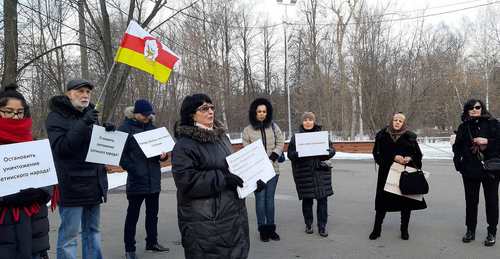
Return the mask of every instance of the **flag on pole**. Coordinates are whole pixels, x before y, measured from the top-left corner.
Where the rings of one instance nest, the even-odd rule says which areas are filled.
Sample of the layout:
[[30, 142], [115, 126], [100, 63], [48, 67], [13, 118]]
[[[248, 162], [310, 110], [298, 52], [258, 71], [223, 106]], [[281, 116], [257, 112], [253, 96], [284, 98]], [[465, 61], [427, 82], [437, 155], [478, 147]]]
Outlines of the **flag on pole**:
[[136, 22], [132, 20], [129, 25], [123, 37], [115, 58], [116, 61], [126, 64], [153, 75], [155, 79], [162, 83], [166, 83], [175, 64], [178, 61], [179, 57], [157, 39], [155, 38], [146, 31]]

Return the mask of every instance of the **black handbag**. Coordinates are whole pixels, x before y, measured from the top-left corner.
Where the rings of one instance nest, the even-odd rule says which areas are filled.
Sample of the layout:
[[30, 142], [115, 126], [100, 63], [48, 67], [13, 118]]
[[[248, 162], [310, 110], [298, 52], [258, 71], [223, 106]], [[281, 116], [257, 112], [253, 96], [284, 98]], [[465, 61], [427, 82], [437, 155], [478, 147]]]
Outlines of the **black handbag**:
[[407, 195], [427, 194], [429, 191], [429, 186], [424, 174], [422, 170], [419, 169], [415, 172], [409, 172], [404, 170], [401, 174], [399, 185], [402, 194]]
[[[477, 155], [477, 159], [481, 162], [482, 166], [482, 169], [491, 175], [491, 176], [500, 175], [500, 158], [496, 157], [491, 158], [487, 160], [484, 159], [484, 156], [482, 152], [478, 151]], [[469, 135], [472, 142], [473, 138], [469, 127], [467, 127]]]
[[481, 161], [483, 168], [483, 170], [497, 175], [500, 174], [500, 158], [492, 158], [487, 160]]

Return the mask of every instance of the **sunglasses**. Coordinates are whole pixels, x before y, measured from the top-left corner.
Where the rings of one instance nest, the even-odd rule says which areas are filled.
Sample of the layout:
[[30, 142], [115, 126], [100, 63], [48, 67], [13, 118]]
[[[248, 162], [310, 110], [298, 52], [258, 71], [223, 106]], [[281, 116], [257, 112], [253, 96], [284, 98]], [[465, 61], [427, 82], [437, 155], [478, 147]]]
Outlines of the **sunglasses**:
[[198, 109], [197, 107], [197, 111], [199, 111], [205, 113], [209, 111], [211, 109], [214, 113], [215, 111], [215, 106], [213, 105], [204, 105], [200, 106]]
[[473, 110], [473, 109], [477, 110], [481, 110], [482, 108], [482, 106], [478, 105], [476, 106], [472, 106], [474, 107], [469, 108], [469, 110]]

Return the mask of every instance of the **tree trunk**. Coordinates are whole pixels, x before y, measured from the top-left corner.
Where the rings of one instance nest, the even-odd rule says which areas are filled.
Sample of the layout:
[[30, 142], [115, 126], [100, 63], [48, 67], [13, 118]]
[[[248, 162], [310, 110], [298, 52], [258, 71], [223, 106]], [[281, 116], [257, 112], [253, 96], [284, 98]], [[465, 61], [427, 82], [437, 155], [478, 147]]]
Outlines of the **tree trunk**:
[[2, 77], [2, 86], [4, 86], [16, 82], [17, 74], [18, 43], [17, 18], [17, 0], [4, 0], [3, 5], [4, 13], [3, 11], [4, 21], [4, 53], [3, 57], [4, 69]]
[[85, 0], [79, 0], [78, 2], [79, 24], [79, 41], [82, 46], [80, 46], [80, 50], [81, 72], [81, 77], [88, 80], [90, 76], [89, 73], [88, 60], [88, 56], [87, 49], [84, 47], [87, 46], [86, 31], [85, 21], [84, 17], [85, 15], [84, 8], [84, 4]]

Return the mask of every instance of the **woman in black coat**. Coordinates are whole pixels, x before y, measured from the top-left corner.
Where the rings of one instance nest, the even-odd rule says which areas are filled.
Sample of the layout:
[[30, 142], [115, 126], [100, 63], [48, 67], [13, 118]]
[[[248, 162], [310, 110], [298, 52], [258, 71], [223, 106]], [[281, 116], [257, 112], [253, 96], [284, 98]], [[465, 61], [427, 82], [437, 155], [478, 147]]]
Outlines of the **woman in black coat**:
[[[291, 139], [288, 148], [287, 156], [291, 160], [292, 164], [293, 177], [295, 182], [299, 200], [302, 200], [302, 210], [306, 227], [305, 232], [309, 234], [313, 233], [312, 225], [313, 221], [313, 200], [317, 199], [317, 219], [318, 233], [324, 237], [329, 236], [326, 228], [328, 213], [328, 207], [327, 200], [333, 193], [331, 178], [331, 168], [324, 161], [332, 158], [335, 154], [335, 149], [332, 147], [328, 150], [329, 154], [324, 156], [300, 157], [296, 150], [295, 135]], [[321, 130], [321, 126], [315, 123], [316, 119], [314, 113], [310, 112], [305, 112], [302, 117], [303, 122], [299, 129], [299, 133], [316, 132]]]
[[486, 160], [499, 156], [498, 145], [500, 131], [498, 128], [498, 121], [490, 115], [482, 101], [475, 99], [471, 99], [465, 103], [461, 117], [462, 121], [458, 128], [455, 141], [453, 145], [454, 159], [454, 163], [456, 170], [460, 172], [462, 176], [465, 191], [466, 209], [466, 224], [467, 230], [462, 240], [467, 243], [475, 239], [475, 233], [477, 222], [477, 213], [478, 209], [480, 185], [483, 185], [486, 210], [486, 214], [488, 226], [487, 230], [488, 234], [484, 244], [487, 246], [493, 246], [496, 241], [496, 235], [499, 213], [498, 202], [498, 196], [499, 178], [495, 176], [488, 174], [482, 169], [481, 159]]
[[194, 94], [185, 98], [181, 107], [181, 121], [174, 131], [177, 140], [172, 153], [172, 170], [177, 190], [177, 200], [178, 222], [186, 259], [242, 259], [247, 258], [249, 249], [249, 229], [245, 199], [239, 199], [236, 188], [244, 186], [241, 178], [230, 173], [225, 158], [232, 153], [231, 144], [221, 124], [214, 120], [214, 107], [210, 98], [203, 94]]
[[[48, 211], [46, 204], [50, 199], [48, 188], [29, 188], [17, 193], [2, 197], [0, 197], [0, 259], [44, 259], [48, 258], [47, 251], [50, 247], [48, 234], [49, 230]], [[0, 92], [0, 145], [32, 141], [32, 120], [30, 115], [29, 108], [23, 96], [16, 90], [18, 85], [9, 85]]]
[[411, 213], [411, 210], [418, 210], [427, 208], [425, 200], [419, 201], [384, 191], [384, 188], [391, 166], [394, 162], [416, 168], [422, 168], [422, 154], [419, 147], [416, 134], [408, 130], [406, 126], [406, 117], [401, 113], [395, 113], [389, 125], [381, 130], [376, 135], [375, 144], [373, 150], [374, 161], [379, 165], [375, 203], [376, 215], [373, 230], [369, 237], [372, 241], [380, 237], [383, 220], [387, 212], [401, 211], [401, 237], [404, 241], [409, 239], [408, 226]]

